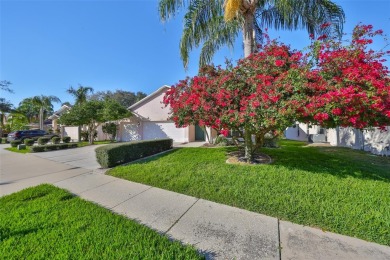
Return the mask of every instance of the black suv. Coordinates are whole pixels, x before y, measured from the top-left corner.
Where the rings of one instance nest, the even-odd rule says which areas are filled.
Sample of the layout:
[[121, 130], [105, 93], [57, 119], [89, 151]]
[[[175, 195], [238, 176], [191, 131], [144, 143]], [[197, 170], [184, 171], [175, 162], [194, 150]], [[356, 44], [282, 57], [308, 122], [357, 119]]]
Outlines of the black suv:
[[7, 139], [8, 142], [16, 140], [19, 140], [23, 142], [25, 138], [37, 140], [40, 137], [46, 137], [50, 138], [57, 137], [59, 136], [55, 134], [49, 134], [47, 133], [43, 130], [25, 130], [23, 131], [18, 131], [12, 132], [8, 134]]

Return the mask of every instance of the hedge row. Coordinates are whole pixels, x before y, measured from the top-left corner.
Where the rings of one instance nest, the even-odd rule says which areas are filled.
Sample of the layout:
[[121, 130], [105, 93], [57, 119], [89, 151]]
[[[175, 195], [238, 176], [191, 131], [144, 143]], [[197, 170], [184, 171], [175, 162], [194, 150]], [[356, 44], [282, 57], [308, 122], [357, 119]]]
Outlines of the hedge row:
[[27, 146], [33, 146], [35, 141], [34, 139], [24, 139], [24, 144]]
[[11, 147], [16, 147], [20, 144], [22, 144], [22, 141], [18, 140], [14, 140], [10, 142]]
[[124, 143], [110, 144], [105, 146], [99, 147], [95, 149], [97, 161], [104, 168], [110, 168], [115, 166], [121, 164], [129, 162], [145, 157], [162, 152], [168, 150], [172, 149], [173, 143], [173, 139], [159, 139], [155, 140], [151, 140]]
[[43, 145], [33, 146], [30, 148], [32, 152], [40, 152], [58, 150], [63, 149], [74, 148], [78, 147], [78, 144], [76, 143], [62, 143], [60, 144], [55, 144]]

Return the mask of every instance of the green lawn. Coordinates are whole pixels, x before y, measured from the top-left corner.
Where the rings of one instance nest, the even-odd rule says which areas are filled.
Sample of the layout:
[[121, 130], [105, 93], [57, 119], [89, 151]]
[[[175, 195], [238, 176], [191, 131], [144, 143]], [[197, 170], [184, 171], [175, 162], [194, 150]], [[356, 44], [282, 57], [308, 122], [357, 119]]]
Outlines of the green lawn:
[[[103, 141], [94, 141], [94, 145], [104, 144], [108, 144], [112, 143], [111, 141], [107, 140]], [[78, 143], [79, 145], [77, 146], [82, 147], [91, 145], [88, 143], [90, 142], [84, 141]]]
[[203, 259], [194, 248], [182, 245], [178, 242], [174, 242], [152, 230], [126, 218], [115, 214], [108, 210], [74, 196], [67, 192], [49, 185], [40, 185], [11, 195], [0, 198], [0, 259]]
[[32, 152], [31, 151], [27, 146], [26, 149], [20, 150], [17, 149], [17, 147], [8, 147], [3, 149], [13, 152], [25, 154], [28, 153]]
[[275, 160], [272, 165], [243, 166], [226, 164], [227, 152], [234, 148], [185, 148], [175, 150], [169, 153], [110, 170], [108, 174], [126, 179], [241, 208], [301, 224], [307, 225], [342, 234], [352, 236], [390, 246], [390, 158], [380, 157], [346, 148], [326, 147], [307, 147], [303, 142], [283, 141], [280, 149], [262, 149]]

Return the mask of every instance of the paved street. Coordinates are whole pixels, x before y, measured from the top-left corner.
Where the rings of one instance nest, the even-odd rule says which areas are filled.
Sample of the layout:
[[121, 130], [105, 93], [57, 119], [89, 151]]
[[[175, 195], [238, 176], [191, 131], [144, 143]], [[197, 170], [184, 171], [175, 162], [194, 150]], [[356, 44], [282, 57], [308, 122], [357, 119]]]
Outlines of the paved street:
[[105, 175], [95, 160], [94, 149], [98, 146], [93, 146], [67, 150], [30, 154], [21, 154], [9, 152], [3, 149], [7, 144], [0, 144], [0, 197], [22, 189], [44, 183], [51, 183], [58, 187], [66, 189], [79, 196], [146, 225], [173, 238], [193, 245], [206, 255], [206, 259], [386, 259], [390, 259], [390, 247], [376, 244], [365, 241], [279, 220], [275, 218], [256, 213], [145, 185], [128, 181]]

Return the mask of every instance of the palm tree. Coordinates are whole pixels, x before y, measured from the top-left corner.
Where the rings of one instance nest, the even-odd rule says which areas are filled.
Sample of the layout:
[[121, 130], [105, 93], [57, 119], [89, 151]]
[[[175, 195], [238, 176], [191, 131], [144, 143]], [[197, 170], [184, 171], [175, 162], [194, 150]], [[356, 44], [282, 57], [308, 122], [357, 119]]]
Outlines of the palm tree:
[[29, 123], [31, 123], [35, 120], [33, 119], [38, 119], [39, 115], [39, 106], [38, 106], [33, 102], [33, 98], [32, 97], [30, 98], [26, 98], [22, 100], [16, 110], [17, 112], [26, 116], [28, 120]]
[[7, 113], [12, 112], [13, 110], [13, 106], [9, 101], [4, 98], [0, 98], [0, 139], [2, 136], [4, 125], [4, 114]]
[[[325, 33], [341, 35], [345, 16], [341, 7], [329, 0], [296, 0], [292, 1], [278, 0], [159, 0], [159, 11], [162, 21], [166, 21], [176, 15], [179, 10], [186, 7], [187, 11], [184, 17], [184, 27], [182, 37], [180, 43], [180, 52], [185, 68], [188, 65], [189, 53], [192, 49], [202, 45], [199, 62], [200, 66], [204, 65], [210, 62], [215, 52], [224, 45], [226, 45], [232, 48], [235, 40], [241, 30], [242, 31], [244, 44], [244, 56], [247, 57], [256, 50], [257, 43], [262, 41], [263, 31], [265, 27], [277, 29], [293, 30], [304, 28], [311, 34], [317, 35]], [[323, 27], [320, 25], [328, 22], [332, 25], [328, 27]]]
[[47, 111], [52, 111], [53, 109], [52, 101], [53, 102], [59, 103], [61, 102], [59, 98], [55, 96], [46, 96], [42, 95], [40, 96], [34, 96], [31, 100], [32, 104], [33, 104], [39, 107], [39, 121], [40, 129], [43, 130], [44, 116], [44, 112]]
[[91, 87], [85, 87], [81, 85], [79, 85], [78, 89], [76, 89], [71, 86], [67, 91], [70, 94], [75, 97], [75, 105], [77, 105], [83, 103], [87, 101], [88, 92], [94, 93], [93, 92], [93, 88]]

